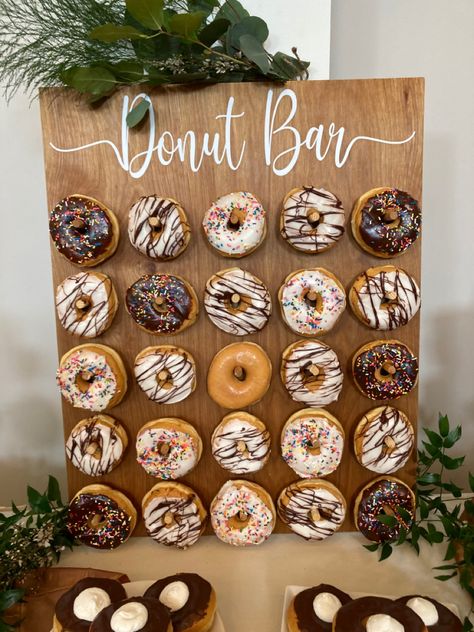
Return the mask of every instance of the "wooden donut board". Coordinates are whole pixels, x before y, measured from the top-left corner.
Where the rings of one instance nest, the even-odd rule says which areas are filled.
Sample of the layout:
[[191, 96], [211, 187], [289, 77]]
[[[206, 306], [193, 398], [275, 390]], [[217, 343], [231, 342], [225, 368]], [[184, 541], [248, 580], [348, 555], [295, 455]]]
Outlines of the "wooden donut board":
[[[146, 421], [167, 416], [179, 416], [194, 424], [203, 438], [204, 450], [199, 466], [182, 481], [197, 490], [207, 507], [223, 482], [233, 477], [216, 463], [210, 452], [210, 434], [226, 412], [209, 398], [206, 387], [207, 367], [216, 352], [229, 343], [243, 340], [222, 332], [211, 323], [201, 302], [206, 279], [219, 270], [237, 265], [261, 278], [269, 287], [274, 303], [272, 316], [265, 329], [246, 338], [263, 346], [274, 364], [271, 387], [261, 402], [247, 409], [265, 422], [272, 435], [272, 456], [264, 470], [249, 478], [264, 486], [276, 500], [282, 488], [298, 478], [280, 457], [279, 436], [286, 419], [302, 406], [291, 400], [283, 387], [279, 375], [281, 352], [299, 337], [283, 324], [277, 299], [278, 288], [289, 272], [306, 267], [324, 267], [334, 273], [348, 290], [354, 278], [367, 267], [389, 263], [401, 266], [420, 282], [420, 240], [401, 257], [384, 260], [366, 254], [354, 241], [350, 228], [350, 213], [355, 200], [367, 190], [381, 186], [394, 186], [411, 193], [421, 204], [424, 82], [419, 78], [400, 79], [292, 82], [283, 87], [270, 84], [224, 84], [206, 87], [148, 90], [155, 116], [155, 139], [151, 139], [149, 121], [127, 134], [121, 118], [126, 95], [132, 99], [140, 93], [139, 88], [120, 91], [101, 105], [93, 107], [75, 93], [62, 89], [47, 89], [40, 94], [49, 210], [64, 196], [79, 193], [97, 198], [115, 212], [122, 232], [116, 254], [95, 269], [111, 276], [120, 299], [120, 307], [111, 328], [95, 341], [117, 349], [128, 366], [128, 394], [118, 406], [107, 412], [123, 423], [131, 440], [123, 463], [110, 474], [94, 480], [67, 463], [70, 496], [85, 485], [100, 481], [127, 492], [139, 511], [142, 497], [157, 482], [136, 463], [134, 443], [137, 431]], [[327, 407], [341, 422], [347, 435], [341, 467], [327, 479], [337, 485], [349, 502], [344, 530], [354, 530], [351, 507], [360, 487], [376, 476], [355, 461], [352, 444], [353, 431], [363, 412], [383, 403], [370, 401], [355, 388], [351, 375], [351, 356], [363, 343], [380, 338], [397, 338], [419, 353], [419, 313], [408, 325], [393, 332], [376, 332], [357, 321], [348, 306], [335, 329], [321, 339], [336, 350], [346, 375], [340, 400]], [[155, 337], [138, 328], [126, 311], [123, 300], [127, 287], [144, 273], [165, 272], [181, 275], [193, 284], [202, 305], [196, 324], [176, 336]], [[292, 249], [279, 235], [279, 213], [284, 195], [292, 188], [307, 184], [325, 188], [340, 197], [346, 210], [346, 234], [333, 248], [317, 255], [307, 255]], [[192, 229], [192, 241], [183, 256], [164, 264], [147, 259], [132, 248], [127, 235], [127, 210], [140, 196], [154, 193], [178, 199], [186, 209]], [[264, 243], [249, 256], [239, 260], [224, 258], [208, 246], [201, 227], [202, 215], [216, 197], [241, 189], [254, 193], [267, 210], [268, 232]], [[151, 403], [135, 382], [132, 370], [134, 358], [145, 346], [174, 343], [192, 352], [196, 360], [198, 387], [188, 399], [173, 406]], [[190, 134], [183, 162], [179, 158], [179, 141], [189, 129], [194, 132], [198, 156], [205, 131], [209, 134], [211, 147], [219, 131], [218, 162], [207, 155], [195, 173], [190, 167]], [[55, 287], [67, 276], [80, 271], [52, 248], [53, 281]], [[66, 437], [77, 422], [91, 414], [63, 402], [64, 433]], [[418, 409], [416, 390], [392, 403], [406, 413], [416, 428]], [[67, 334], [57, 323], [58, 355], [89, 340]], [[148, 157], [131, 159], [149, 147], [160, 145], [162, 152], [154, 151], [140, 178], [127, 172], [126, 146], [131, 167], [137, 171]], [[410, 484], [415, 481], [416, 453], [396, 476]], [[355, 138], [362, 136], [406, 143], [390, 144]], [[235, 171], [227, 161], [237, 162], [244, 143], [242, 162]], [[297, 156], [294, 148], [273, 162], [278, 154], [303, 142]], [[56, 150], [90, 145], [86, 149], [64, 152]], [[274, 172], [287, 168], [291, 158], [295, 162], [285, 175]], [[141, 522], [134, 535], [146, 533]], [[279, 520], [276, 532], [287, 531]]]

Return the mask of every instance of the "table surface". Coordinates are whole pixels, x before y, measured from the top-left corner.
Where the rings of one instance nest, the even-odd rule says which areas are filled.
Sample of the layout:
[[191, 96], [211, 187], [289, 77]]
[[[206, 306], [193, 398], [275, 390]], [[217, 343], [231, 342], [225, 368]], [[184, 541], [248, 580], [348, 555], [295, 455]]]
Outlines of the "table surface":
[[423, 545], [419, 557], [406, 545], [397, 549], [389, 559], [379, 564], [376, 555], [363, 548], [365, 541], [357, 533], [339, 533], [322, 542], [309, 543], [293, 535], [274, 535], [261, 546], [242, 549], [223, 544], [213, 536], [202, 537], [197, 544], [185, 551], [163, 547], [148, 538], [133, 538], [115, 551], [98, 551], [82, 546], [63, 554], [59, 565], [89, 567], [126, 572], [131, 580], [155, 579], [179, 572], [197, 572], [212, 583], [217, 593], [219, 611], [225, 624], [226, 632], [277, 632], [280, 628], [285, 587], [292, 584], [306, 586], [330, 583], [349, 593], [354, 592], [397, 596], [416, 593], [429, 596], [442, 601], [456, 604], [463, 616], [469, 609], [469, 600], [455, 579], [445, 582], [435, 581], [432, 567], [443, 564], [444, 547]]

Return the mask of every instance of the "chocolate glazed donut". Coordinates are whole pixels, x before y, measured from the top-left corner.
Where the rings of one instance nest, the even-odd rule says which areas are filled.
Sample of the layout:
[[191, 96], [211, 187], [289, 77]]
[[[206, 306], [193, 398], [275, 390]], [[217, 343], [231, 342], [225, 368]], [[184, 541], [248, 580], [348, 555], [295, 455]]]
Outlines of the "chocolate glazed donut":
[[398, 602], [386, 598], [369, 596], [353, 600], [340, 608], [336, 615], [333, 625], [333, 632], [366, 632], [366, 622], [369, 617], [377, 615], [388, 615], [403, 626], [406, 632], [426, 632], [425, 625], [419, 616], [408, 607]]
[[90, 627], [90, 632], [112, 632], [111, 620], [115, 612], [128, 604], [139, 604], [146, 608], [148, 617], [146, 623], [140, 628], [134, 627], [129, 629], [139, 630], [139, 632], [173, 632], [170, 617], [167, 608], [155, 600], [142, 597], [134, 597], [114, 603], [106, 608], [95, 618]]
[[438, 622], [431, 624], [425, 623], [428, 632], [462, 632], [463, 627], [461, 622], [458, 617], [445, 606], [430, 597], [415, 595], [408, 595], [395, 600], [399, 603], [407, 605], [411, 599], [421, 599], [430, 602], [436, 610], [438, 617]]
[[332, 622], [325, 622], [316, 615], [313, 603], [316, 596], [322, 593], [329, 593], [335, 596], [344, 605], [351, 601], [351, 597], [346, 593], [333, 586], [324, 584], [301, 591], [295, 597], [291, 607], [295, 616], [297, 625], [296, 629], [302, 632], [332, 632]]

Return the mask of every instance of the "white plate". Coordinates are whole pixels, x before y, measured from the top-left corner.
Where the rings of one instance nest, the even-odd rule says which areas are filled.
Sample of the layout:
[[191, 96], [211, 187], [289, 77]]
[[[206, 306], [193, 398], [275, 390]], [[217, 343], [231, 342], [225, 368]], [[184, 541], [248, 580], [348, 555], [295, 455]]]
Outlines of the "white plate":
[[[142, 596], [144, 593], [156, 580], [143, 580], [123, 584], [128, 597]], [[210, 632], [226, 632], [221, 618], [218, 612], [216, 612], [214, 622]]]
[[[286, 614], [291, 601], [298, 593], [309, 587], [304, 586], [290, 585], [285, 588], [281, 627], [281, 632], [289, 632], [286, 623]], [[459, 617], [459, 611], [456, 605], [444, 602], [440, 602], [451, 610], [455, 615]], [[361, 597], [369, 596], [369, 593], [350, 592], [351, 597], [355, 599]], [[382, 596], [391, 599], [395, 599], [395, 597], [388, 595], [373, 595], [376, 596]]]

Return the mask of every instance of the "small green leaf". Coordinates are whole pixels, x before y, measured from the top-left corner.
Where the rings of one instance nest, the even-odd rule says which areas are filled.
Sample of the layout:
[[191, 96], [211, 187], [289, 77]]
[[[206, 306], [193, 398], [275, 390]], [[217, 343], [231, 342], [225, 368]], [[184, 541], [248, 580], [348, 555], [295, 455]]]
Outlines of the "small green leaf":
[[441, 455], [439, 460], [444, 467], [449, 470], [455, 470], [460, 468], [464, 462], [465, 457], [452, 458], [445, 455]]
[[266, 74], [270, 68], [270, 61], [267, 53], [261, 43], [253, 35], [244, 35], [240, 37], [239, 42], [240, 49], [247, 58], [256, 64], [263, 74]]
[[436, 579], [440, 581], [446, 581], [456, 576], [457, 574], [457, 572], [456, 571], [451, 574], [447, 575], [435, 576], [435, 580]]
[[433, 485], [439, 485], [441, 481], [440, 475], [438, 473], [428, 472], [422, 476], [417, 479], [417, 484], [423, 486], [435, 484]]
[[173, 33], [181, 35], [186, 38], [191, 39], [196, 39], [196, 35], [201, 25], [204, 18], [204, 13], [200, 12], [185, 14], [177, 14], [172, 16], [167, 22], [168, 30]]
[[413, 518], [412, 516], [407, 510], [400, 506], [396, 506], [396, 510], [399, 515], [407, 525], [411, 524], [412, 520], [413, 522]]
[[150, 107], [150, 102], [146, 99], [142, 99], [128, 114], [126, 118], [127, 126], [130, 128], [132, 128], [139, 124], [144, 118], [148, 112]]
[[261, 43], [263, 44], [268, 37], [269, 31], [266, 23], [260, 18], [253, 16], [248, 16], [230, 27], [227, 34], [227, 49], [230, 54], [234, 53], [241, 48], [240, 43], [240, 38], [244, 35], [251, 35]]
[[212, 13], [214, 9], [220, 6], [220, 0], [188, 0], [187, 3], [190, 11], [202, 11], [206, 17]]
[[470, 621], [468, 617], [465, 617], [463, 624], [462, 632], [473, 632], [474, 628], [473, 624]]
[[460, 426], [458, 426], [451, 430], [446, 437], [443, 442], [443, 446], [448, 449], [452, 447], [458, 442], [462, 435], [462, 430]]
[[396, 517], [391, 515], [382, 514], [378, 514], [376, 517], [377, 520], [383, 524], [391, 528], [397, 526], [398, 522]]
[[139, 82], [143, 79], [144, 73], [143, 67], [141, 63], [137, 61], [129, 60], [119, 62], [113, 65], [111, 69], [116, 77], [121, 81], [128, 83], [132, 83]]
[[163, 24], [163, 10], [164, 0], [126, 0], [126, 7], [129, 13], [142, 25], [155, 31], [160, 31]]
[[285, 54], [281, 52], [278, 52], [273, 56], [270, 70], [272, 74], [284, 80], [289, 80], [299, 78], [309, 66], [309, 62], [301, 61], [294, 57]]
[[200, 42], [209, 47], [222, 37], [227, 30], [230, 24], [230, 21], [226, 19], [217, 19], [212, 22], [204, 27], [199, 33], [198, 38]]
[[108, 23], [94, 28], [89, 34], [89, 38], [93, 40], [98, 40], [103, 42], [110, 43], [125, 39], [134, 40], [148, 37], [145, 34], [139, 31], [132, 26], [128, 25], [112, 24]]
[[48, 481], [47, 498], [51, 501], [56, 503], [60, 505], [62, 504], [60, 488], [58, 481], [56, 478], [50, 475]]
[[438, 421], [439, 429], [441, 437], [445, 438], [448, 436], [450, 428], [449, 425], [449, 421], [448, 416], [439, 414], [439, 419]]
[[439, 448], [442, 447], [443, 441], [442, 437], [432, 430], [431, 430], [427, 428], [423, 428], [423, 430], [432, 445]]
[[26, 591], [19, 589], [11, 589], [0, 592], [0, 612], [3, 612], [22, 600]]
[[464, 504], [465, 509], [468, 514], [472, 516], [474, 516], [474, 503], [473, 501], [468, 499]]
[[382, 561], [388, 558], [392, 554], [393, 550], [393, 549], [390, 543], [387, 542], [382, 545], [381, 550], [379, 561]]
[[420, 511], [420, 516], [422, 520], [424, 520], [428, 517], [429, 513], [429, 509], [427, 503], [423, 500], [419, 498], [418, 503]]
[[62, 76], [65, 83], [82, 93], [88, 93], [96, 97], [100, 97], [109, 94], [115, 89], [117, 82], [113, 74], [107, 69], [99, 67], [77, 67], [65, 71]]
[[366, 549], [371, 552], [375, 552], [379, 547], [379, 544], [377, 543], [373, 544], [367, 545], [363, 545], [365, 549]]
[[402, 545], [406, 540], [407, 538], [408, 532], [404, 527], [400, 528], [399, 536], [397, 541], [396, 544], [398, 546]]
[[249, 13], [242, 5], [238, 0], [226, 0], [222, 5], [216, 15], [216, 19], [219, 18], [224, 18], [229, 20], [233, 24], [240, 21], [243, 18], [249, 16]]

